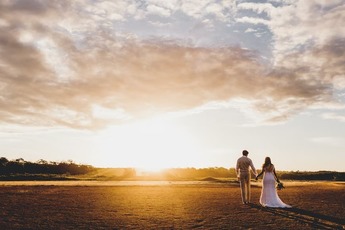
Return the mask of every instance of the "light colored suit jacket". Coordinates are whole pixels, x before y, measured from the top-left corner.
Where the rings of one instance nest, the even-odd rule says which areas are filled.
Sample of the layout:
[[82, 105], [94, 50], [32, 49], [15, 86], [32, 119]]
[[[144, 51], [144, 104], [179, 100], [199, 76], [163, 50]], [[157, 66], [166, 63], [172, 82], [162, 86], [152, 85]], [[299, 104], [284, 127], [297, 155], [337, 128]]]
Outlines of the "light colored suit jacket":
[[250, 173], [250, 171], [251, 169], [256, 177], [257, 173], [256, 170], [253, 164], [251, 159], [245, 156], [241, 156], [237, 161], [236, 168], [236, 173], [238, 177], [242, 174], [243, 176], [244, 174], [246, 175]]

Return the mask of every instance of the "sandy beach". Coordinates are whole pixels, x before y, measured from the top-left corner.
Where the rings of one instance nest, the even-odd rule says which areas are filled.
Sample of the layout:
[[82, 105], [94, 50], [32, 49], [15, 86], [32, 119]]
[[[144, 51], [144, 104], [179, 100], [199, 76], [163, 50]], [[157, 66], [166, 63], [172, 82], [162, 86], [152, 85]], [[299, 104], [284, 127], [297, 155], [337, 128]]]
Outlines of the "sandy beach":
[[275, 209], [263, 208], [259, 205], [260, 183], [255, 183], [252, 188], [252, 204], [246, 206], [241, 203], [239, 187], [235, 183], [151, 182], [142, 183], [136, 182], [131, 183], [97, 182], [0, 182], [0, 229], [7, 229], [345, 229], [345, 184], [333, 182], [292, 182], [286, 183], [286, 188], [278, 193], [284, 202], [292, 205], [293, 209]]

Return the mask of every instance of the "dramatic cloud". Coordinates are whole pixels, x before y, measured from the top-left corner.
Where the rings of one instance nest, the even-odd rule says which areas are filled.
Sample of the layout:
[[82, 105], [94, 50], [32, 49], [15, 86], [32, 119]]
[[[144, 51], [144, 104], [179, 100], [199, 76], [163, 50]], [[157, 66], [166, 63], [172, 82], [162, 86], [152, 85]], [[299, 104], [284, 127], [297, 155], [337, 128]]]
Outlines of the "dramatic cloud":
[[[303, 100], [306, 104], [330, 101], [332, 96], [336, 98], [343, 98], [345, 75], [345, 34], [342, 23], [345, 19], [345, 1], [341, 0], [335, 1], [321, 1], [317, 0], [305, 1], [299, 1], [283, 1], [278, 6], [277, 2], [267, 3], [242, 3], [238, 5], [238, 10], [251, 10], [257, 13], [257, 17], [241, 17], [236, 20], [239, 22], [253, 24], [264, 24], [271, 31], [273, 43], [272, 48], [273, 56], [272, 60], [273, 64], [272, 69], [276, 72], [282, 73], [288, 78], [290, 83], [295, 85], [296, 89], [304, 91], [306, 85], [302, 86], [297, 83], [294, 79], [299, 79], [307, 82], [320, 97], [313, 97], [313, 100]], [[293, 105], [289, 105], [286, 112], [293, 111]], [[265, 18], [261, 18], [262, 14], [265, 14]], [[302, 102], [298, 99], [298, 104]], [[295, 78], [291, 77], [293, 74]]]
[[[315, 23], [308, 19], [321, 10], [314, 11], [316, 4], [306, 3], [302, 8], [308, 15], [296, 12], [294, 5], [285, 5], [281, 7], [242, 5], [243, 9], [256, 9], [260, 12], [269, 11], [270, 19], [268, 25], [273, 34], [275, 44], [273, 48], [274, 58], [274, 65], [264, 64], [258, 53], [237, 46], [213, 47], [196, 46], [172, 36], [163, 38], [157, 36], [142, 38], [137, 34], [120, 29], [125, 25], [134, 26], [141, 20], [155, 16], [166, 18], [165, 24], [174, 23], [167, 18], [178, 13], [202, 22], [206, 19], [215, 21], [233, 23], [234, 1], [191, 1], [182, 4], [170, 4], [159, 1], [121, 1], [114, 3], [106, 1], [96, 1], [92, 4], [87, 1], [9, 1], [1, 1], [0, 6], [0, 120], [5, 123], [46, 126], [60, 125], [78, 128], [98, 128], [110, 123], [115, 123], [150, 115], [196, 108], [213, 101], [230, 102], [239, 98], [248, 101], [252, 108], [265, 115], [267, 120], [280, 121], [313, 104], [332, 101], [334, 90], [344, 90], [345, 56], [345, 35], [329, 29], [331, 22], [335, 27], [340, 26], [339, 18], [344, 17], [344, 6], [338, 3], [328, 4], [323, 16], [316, 19], [321, 23], [320, 28], [327, 34], [320, 37], [311, 28]], [[291, 26], [285, 26], [293, 17], [300, 25], [298, 30]], [[253, 23], [257, 22], [244, 18], [237, 21]]]

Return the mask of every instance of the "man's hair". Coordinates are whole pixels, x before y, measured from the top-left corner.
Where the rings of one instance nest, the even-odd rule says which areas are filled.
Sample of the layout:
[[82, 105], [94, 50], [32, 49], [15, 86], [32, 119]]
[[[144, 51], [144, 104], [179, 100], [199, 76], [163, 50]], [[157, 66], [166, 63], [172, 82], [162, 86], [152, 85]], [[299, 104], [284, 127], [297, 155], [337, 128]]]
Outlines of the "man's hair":
[[246, 156], [250, 153], [246, 150], [243, 150], [242, 153], [245, 157]]

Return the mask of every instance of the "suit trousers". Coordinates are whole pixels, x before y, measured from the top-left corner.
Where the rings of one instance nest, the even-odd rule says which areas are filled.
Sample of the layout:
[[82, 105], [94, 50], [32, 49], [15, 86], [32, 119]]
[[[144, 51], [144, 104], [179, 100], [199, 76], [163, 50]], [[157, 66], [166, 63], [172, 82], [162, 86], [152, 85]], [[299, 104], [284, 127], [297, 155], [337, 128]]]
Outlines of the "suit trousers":
[[251, 177], [250, 173], [241, 173], [240, 178], [240, 184], [241, 192], [242, 202], [245, 203], [249, 203], [250, 201], [251, 196], [250, 185], [250, 181]]

